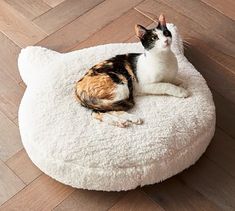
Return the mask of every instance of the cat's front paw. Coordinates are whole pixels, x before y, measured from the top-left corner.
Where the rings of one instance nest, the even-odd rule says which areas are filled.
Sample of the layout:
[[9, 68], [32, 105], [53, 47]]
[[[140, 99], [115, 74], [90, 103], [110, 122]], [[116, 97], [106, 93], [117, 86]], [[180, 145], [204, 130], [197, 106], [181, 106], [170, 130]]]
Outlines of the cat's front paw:
[[175, 92], [175, 96], [181, 98], [185, 98], [189, 97], [190, 94], [189, 91], [188, 91], [185, 89], [181, 87], [178, 87], [178, 89], [176, 93]]

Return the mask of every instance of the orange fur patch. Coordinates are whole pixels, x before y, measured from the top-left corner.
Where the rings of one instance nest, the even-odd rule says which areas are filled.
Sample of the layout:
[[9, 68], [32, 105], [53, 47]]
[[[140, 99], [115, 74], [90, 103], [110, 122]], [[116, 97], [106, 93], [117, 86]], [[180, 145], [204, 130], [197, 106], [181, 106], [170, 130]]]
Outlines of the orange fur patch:
[[76, 86], [77, 94], [79, 95], [83, 92], [87, 93], [85, 94], [93, 98], [100, 99], [105, 99], [110, 100], [114, 99], [115, 95], [114, 91], [116, 87], [116, 85], [108, 75], [104, 74], [98, 74], [100, 75], [96, 75], [92, 76], [86, 75], [82, 80], [78, 82]]

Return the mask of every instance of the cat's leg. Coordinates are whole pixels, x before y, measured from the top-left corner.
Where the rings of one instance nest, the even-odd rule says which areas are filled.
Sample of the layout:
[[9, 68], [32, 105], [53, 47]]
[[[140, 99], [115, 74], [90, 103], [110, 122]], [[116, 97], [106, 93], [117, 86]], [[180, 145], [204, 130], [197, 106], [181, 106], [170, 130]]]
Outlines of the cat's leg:
[[132, 124], [141, 124], [144, 122], [140, 118], [132, 114], [126, 113], [128, 112], [120, 111], [111, 111], [109, 112], [103, 112], [105, 113], [99, 112], [93, 112], [92, 115], [94, 118], [106, 123], [112, 125], [124, 128], [129, 126]]
[[156, 95], [169, 95], [182, 98], [185, 98], [189, 96], [189, 92], [185, 89], [181, 87], [179, 87], [173, 84], [169, 83], [158, 82], [160, 83], [146, 84], [138, 84], [137, 88], [136, 86], [137, 95], [149, 94]]

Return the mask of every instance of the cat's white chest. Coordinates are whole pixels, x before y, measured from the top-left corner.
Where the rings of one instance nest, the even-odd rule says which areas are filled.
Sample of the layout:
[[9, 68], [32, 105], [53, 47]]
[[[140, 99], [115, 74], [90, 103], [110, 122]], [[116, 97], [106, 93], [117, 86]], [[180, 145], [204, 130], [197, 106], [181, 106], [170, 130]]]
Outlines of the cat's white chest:
[[137, 75], [139, 82], [144, 84], [162, 82], [171, 82], [176, 76], [178, 69], [177, 59], [171, 51], [168, 52], [160, 55], [141, 55], [137, 63]]

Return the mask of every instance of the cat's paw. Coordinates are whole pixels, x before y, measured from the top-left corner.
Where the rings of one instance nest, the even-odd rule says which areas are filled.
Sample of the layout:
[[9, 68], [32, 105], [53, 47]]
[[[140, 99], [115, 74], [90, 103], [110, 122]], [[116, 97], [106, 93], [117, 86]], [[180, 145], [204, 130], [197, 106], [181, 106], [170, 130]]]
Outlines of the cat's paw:
[[117, 116], [113, 115], [112, 114], [107, 112], [108, 113], [99, 113], [93, 112], [92, 115], [94, 118], [102, 122], [104, 122], [110, 125], [111, 125], [123, 128], [129, 127], [132, 123], [126, 119], [123, 119]]
[[127, 116], [128, 121], [129, 121], [134, 124], [140, 125], [143, 124], [143, 120], [140, 118], [134, 115], [129, 114], [128, 118]]
[[111, 122], [111, 126], [112, 125], [123, 128], [129, 127], [131, 124], [132, 123], [127, 120], [118, 119], [120, 120], [115, 120]]
[[107, 122], [111, 125], [116, 126], [121, 128], [125, 128], [130, 126], [132, 123], [126, 119], [124, 119], [111, 115], [109, 116], [111, 117], [109, 122]]
[[137, 116], [126, 112], [122, 112], [124, 113], [118, 114], [118, 117], [129, 122], [131, 125], [131, 123], [134, 124], [139, 125], [143, 124], [143, 120]]
[[176, 91], [175, 96], [181, 98], [185, 98], [189, 97], [190, 94], [189, 91], [188, 91], [185, 89], [181, 87], [178, 87], [177, 92]]

